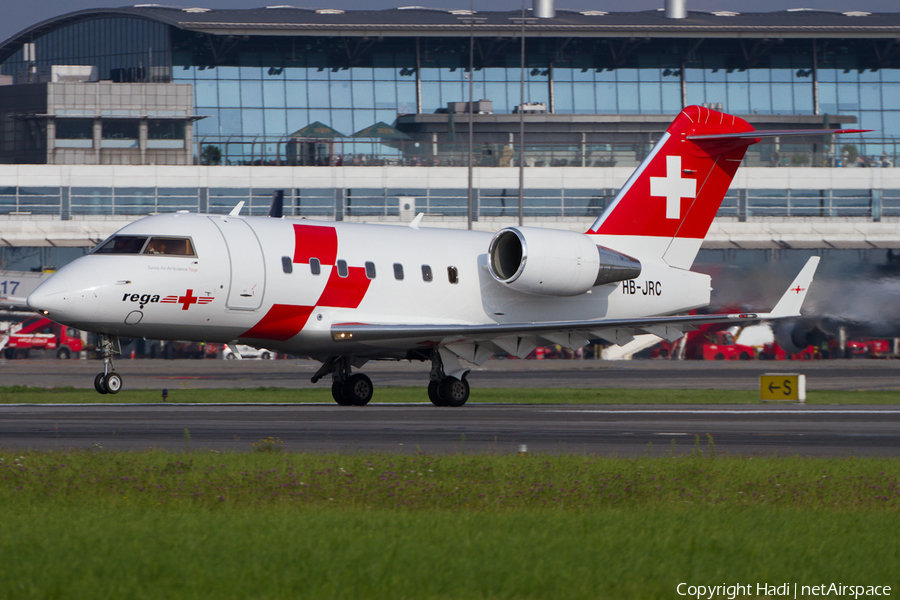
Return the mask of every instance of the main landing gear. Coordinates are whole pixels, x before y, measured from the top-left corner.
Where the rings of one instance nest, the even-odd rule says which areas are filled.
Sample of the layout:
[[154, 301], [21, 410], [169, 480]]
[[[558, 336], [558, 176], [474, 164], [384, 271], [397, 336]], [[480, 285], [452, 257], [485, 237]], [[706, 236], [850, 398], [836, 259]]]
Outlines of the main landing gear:
[[117, 336], [113, 336], [99, 335], [99, 345], [104, 363], [104, 371], [96, 376], [94, 382], [95, 389], [102, 394], [116, 394], [122, 389], [122, 380], [121, 376], [114, 372], [114, 367], [112, 357], [121, 354], [121, 347]]
[[[327, 375], [332, 374], [332, 395], [337, 404], [343, 406], [364, 406], [371, 400], [374, 388], [371, 379], [363, 373], [351, 373], [352, 366], [361, 367], [367, 360], [345, 356], [329, 357], [311, 379], [314, 384]], [[429, 376], [430, 380], [427, 388], [428, 398], [435, 406], [448, 407], [460, 407], [466, 403], [470, 394], [470, 387], [466, 379], [469, 371], [461, 367], [455, 355], [446, 350], [434, 350], [431, 354], [432, 368]]]
[[332, 389], [332, 395], [337, 404], [344, 406], [364, 406], [371, 400], [374, 388], [371, 379], [362, 373], [351, 374], [351, 369], [353, 362], [351, 357], [342, 356], [329, 358], [311, 379], [315, 383], [330, 372], [333, 378]]
[[[470, 392], [470, 387], [466, 379], [469, 370], [463, 370], [454, 355], [436, 350], [432, 352], [432, 366], [428, 388], [428, 398], [435, 406], [448, 407], [461, 407], [467, 402]], [[446, 374], [445, 369], [445, 360], [449, 369], [454, 374]]]

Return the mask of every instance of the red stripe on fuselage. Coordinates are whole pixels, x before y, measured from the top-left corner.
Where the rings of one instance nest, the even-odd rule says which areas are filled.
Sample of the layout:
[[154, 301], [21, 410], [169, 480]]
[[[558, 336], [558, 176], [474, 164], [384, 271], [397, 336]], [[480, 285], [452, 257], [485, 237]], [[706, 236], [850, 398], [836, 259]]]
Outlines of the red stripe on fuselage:
[[347, 277], [343, 278], [339, 277], [336, 268], [332, 269], [324, 290], [318, 301], [317, 306], [344, 308], [357, 308], [365, 295], [371, 281], [366, 275], [364, 267], [349, 267]]
[[[339, 277], [337, 267], [331, 269], [326, 285], [315, 306], [307, 306], [280, 304], [274, 304], [264, 317], [252, 328], [238, 337], [245, 338], [285, 341], [300, 333], [316, 306], [356, 309], [364, 298], [371, 281], [367, 276], [363, 267], [348, 267], [348, 277]], [[337, 253], [337, 234], [334, 227], [305, 225], [294, 225], [295, 241], [294, 263], [309, 263], [310, 258], [318, 258], [322, 265], [335, 266]]]
[[302, 330], [315, 307], [309, 306], [303, 306], [279, 304], [275, 304], [255, 326], [239, 337], [245, 338], [266, 339], [270, 340], [285, 341], [295, 336]]
[[293, 263], [309, 264], [311, 258], [316, 258], [324, 265], [334, 265], [336, 260], [338, 243], [335, 227], [293, 224], [295, 235], [295, 246]]

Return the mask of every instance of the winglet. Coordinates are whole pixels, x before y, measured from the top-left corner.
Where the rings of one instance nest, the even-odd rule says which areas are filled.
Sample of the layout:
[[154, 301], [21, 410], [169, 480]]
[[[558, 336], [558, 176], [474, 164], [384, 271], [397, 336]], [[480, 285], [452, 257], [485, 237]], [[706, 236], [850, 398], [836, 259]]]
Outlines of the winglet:
[[416, 217], [409, 223], [409, 227], [413, 228], [414, 229], [419, 229], [419, 226], [425, 214], [421, 212], [416, 215]]
[[820, 261], [819, 257], [815, 256], [810, 258], [806, 264], [794, 280], [789, 288], [784, 294], [770, 313], [761, 315], [760, 318], [768, 318], [770, 319], [800, 316], [800, 310], [804, 301], [816, 270]]
[[229, 214], [229, 216], [239, 216], [240, 213], [245, 203], [245, 201], [240, 201], [232, 210]]

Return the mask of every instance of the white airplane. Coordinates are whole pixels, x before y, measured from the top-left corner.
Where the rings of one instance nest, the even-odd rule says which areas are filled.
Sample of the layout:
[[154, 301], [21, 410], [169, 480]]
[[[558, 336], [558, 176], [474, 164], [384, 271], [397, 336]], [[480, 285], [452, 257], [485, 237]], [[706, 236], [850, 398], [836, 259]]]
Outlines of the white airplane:
[[59, 270], [27, 297], [28, 306], [60, 323], [99, 334], [105, 369], [94, 380], [99, 393], [117, 393], [123, 385], [111, 359], [120, 352], [118, 336], [256, 345], [287, 353], [308, 355], [322, 362], [313, 382], [331, 373], [333, 398], [341, 405], [366, 405], [374, 392], [370, 378], [351, 371], [374, 359], [432, 361], [427, 394], [436, 406], [462, 406], [469, 397], [468, 371], [459, 358], [479, 365], [501, 350], [522, 358], [545, 341], [575, 349], [598, 337], [622, 345], [645, 331], [672, 341], [702, 323], [797, 317], [819, 260], [812, 257], [770, 313], [690, 315], [684, 313], [710, 304], [711, 277], [689, 270], [748, 146], [767, 136], [832, 134], [836, 131], [757, 132], [743, 119], [692, 105], [681, 112], [609, 206], [586, 233], [512, 226], [495, 233], [420, 228], [421, 214], [408, 227], [241, 216], [242, 202], [228, 215], [177, 213], [151, 216], [127, 225], [86, 255]]

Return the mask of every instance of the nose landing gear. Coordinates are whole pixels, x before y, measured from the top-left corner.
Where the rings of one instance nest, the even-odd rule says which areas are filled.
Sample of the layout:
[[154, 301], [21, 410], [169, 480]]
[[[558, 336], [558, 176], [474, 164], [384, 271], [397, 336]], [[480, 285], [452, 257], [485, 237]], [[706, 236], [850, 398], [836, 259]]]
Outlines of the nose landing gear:
[[121, 354], [121, 347], [117, 336], [112, 336], [100, 335], [100, 348], [104, 363], [104, 371], [95, 377], [94, 384], [96, 391], [102, 394], [116, 394], [122, 389], [122, 380], [121, 376], [114, 372], [114, 367], [112, 357]]

